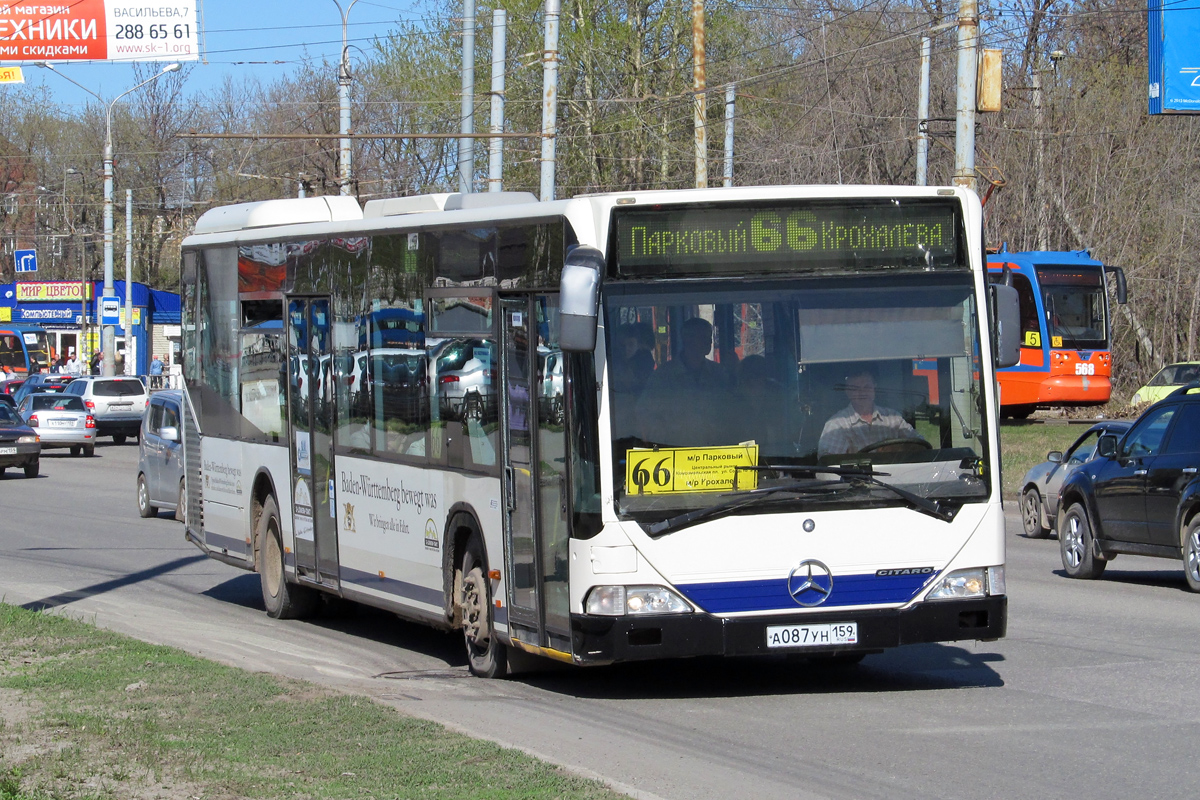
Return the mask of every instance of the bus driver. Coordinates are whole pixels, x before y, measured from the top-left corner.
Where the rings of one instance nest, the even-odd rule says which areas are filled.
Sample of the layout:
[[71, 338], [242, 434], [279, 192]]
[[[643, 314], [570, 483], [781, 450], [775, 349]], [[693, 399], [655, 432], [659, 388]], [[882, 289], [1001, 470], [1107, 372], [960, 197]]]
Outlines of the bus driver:
[[818, 445], [818, 456], [857, 453], [885, 441], [899, 439], [912, 439], [917, 446], [929, 446], [897, 411], [875, 405], [875, 379], [872, 371], [864, 366], [848, 374], [843, 387], [850, 404], [832, 416], [825, 424]]

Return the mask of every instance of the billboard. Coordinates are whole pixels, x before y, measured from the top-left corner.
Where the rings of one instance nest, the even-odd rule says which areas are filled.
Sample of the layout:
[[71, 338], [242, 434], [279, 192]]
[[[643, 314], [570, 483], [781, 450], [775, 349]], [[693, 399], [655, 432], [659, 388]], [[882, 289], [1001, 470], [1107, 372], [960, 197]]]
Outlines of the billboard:
[[196, 15], [196, 0], [7, 0], [0, 0], [0, 62], [63, 62], [91, 60], [125, 61], [185, 61], [198, 59]]
[[1148, 101], [1150, 114], [1181, 114], [1200, 113], [1200, 49], [1196, 44], [1200, 37], [1200, 6], [1190, 0], [1148, 0]]
[[19, 303], [34, 302], [81, 302], [84, 298], [84, 290], [87, 289], [88, 299], [91, 295], [91, 283], [82, 283], [78, 281], [72, 282], [19, 282], [15, 284], [16, 298]]

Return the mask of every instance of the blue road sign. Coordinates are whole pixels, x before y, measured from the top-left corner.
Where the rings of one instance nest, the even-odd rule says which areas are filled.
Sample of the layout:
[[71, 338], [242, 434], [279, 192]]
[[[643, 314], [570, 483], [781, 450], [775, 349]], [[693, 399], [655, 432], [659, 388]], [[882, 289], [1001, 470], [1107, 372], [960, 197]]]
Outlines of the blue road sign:
[[36, 249], [14, 250], [15, 269], [15, 273], [37, 272], [37, 258]]
[[116, 326], [120, 324], [120, 298], [113, 296], [105, 296], [100, 298], [101, 309], [100, 314], [101, 318], [100, 323], [103, 326]]

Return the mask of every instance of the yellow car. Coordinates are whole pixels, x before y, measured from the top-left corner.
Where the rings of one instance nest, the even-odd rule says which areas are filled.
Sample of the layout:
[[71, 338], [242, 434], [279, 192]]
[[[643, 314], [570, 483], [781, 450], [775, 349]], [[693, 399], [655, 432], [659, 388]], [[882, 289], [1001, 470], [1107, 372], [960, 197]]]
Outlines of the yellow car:
[[1130, 405], [1134, 406], [1144, 403], [1153, 403], [1162, 399], [1179, 387], [1195, 381], [1200, 381], [1200, 361], [1191, 361], [1167, 365], [1154, 376], [1148, 383], [1137, 390], [1131, 398]]

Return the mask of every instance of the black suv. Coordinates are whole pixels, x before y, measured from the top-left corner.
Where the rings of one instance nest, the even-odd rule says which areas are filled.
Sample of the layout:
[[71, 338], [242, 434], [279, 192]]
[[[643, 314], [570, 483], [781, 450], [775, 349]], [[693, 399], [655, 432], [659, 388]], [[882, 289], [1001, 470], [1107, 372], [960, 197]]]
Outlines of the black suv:
[[1095, 460], [1072, 473], [1062, 486], [1058, 525], [1062, 562], [1069, 577], [1091, 579], [1101, 575], [1107, 563], [1121, 553], [1181, 559], [1189, 588], [1200, 593], [1200, 444], [1200, 383], [1194, 382], [1179, 389], [1145, 411], [1124, 435], [1105, 434], [1098, 440]]

